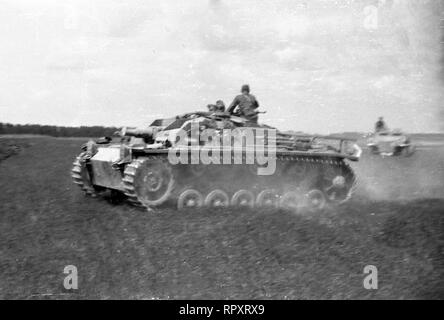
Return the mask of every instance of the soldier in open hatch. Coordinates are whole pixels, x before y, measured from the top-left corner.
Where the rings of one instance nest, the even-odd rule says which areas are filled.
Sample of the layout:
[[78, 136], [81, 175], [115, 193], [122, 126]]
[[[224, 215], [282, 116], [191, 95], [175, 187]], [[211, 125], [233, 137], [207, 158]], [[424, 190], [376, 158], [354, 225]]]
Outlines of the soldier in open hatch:
[[208, 103], [207, 108], [209, 112], [216, 112], [217, 110], [217, 105], [213, 104], [209, 104]]
[[[260, 106], [254, 95], [250, 94], [250, 90], [249, 85], [243, 85], [241, 89], [242, 94], [235, 97], [235, 98], [229, 107], [227, 111], [231, 114], [236, 114], [256, 124], [258, 120], [258, 112], [255, 110]], [[235, 113], [236, 106], [238, 108]]]
[[224, 102], [222, 100], [218, 100], [217, 102], [216, 100], [216, 105], [218, 113], [219, 112], [225, 112], [225, 108], [226, 110]]
[[222, 100], [218, 100], [217, 102], [216, 100], [216, 104], [208, 104], [207, 107], [208, 111], [211, 112], [225, 112], [225, 105], [223, 101]]
[[388, 129], [383, 119], [383, 117], [379, 117], [379, 118], [375, 125], [375, 132], [387, 131]]

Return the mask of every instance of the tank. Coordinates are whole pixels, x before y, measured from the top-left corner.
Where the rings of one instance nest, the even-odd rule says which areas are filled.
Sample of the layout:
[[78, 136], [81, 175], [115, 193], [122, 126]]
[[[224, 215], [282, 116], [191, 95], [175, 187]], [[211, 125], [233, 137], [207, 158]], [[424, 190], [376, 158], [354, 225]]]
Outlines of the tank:
[[399, 129], [396, 129], [392, 131], [387, 130], [376, 132], [370, 136], [367, 142], [367, 146], [372, 154], [386, 156], [411, 156], [415, 151], [415, 146], [408, 135], [404, 133]]
[[354, 140], [332, 136], [314, 136], [280, 131], [270, 126], [258, 124], [237, 116], [222, 112], [192, 112], [171, 118], [156, 120], [146, 128], [123, 128], [112, 138], [87, 141], [73, 163], [72, 178], [86, 194], [94, 197], [109, 189], [115, 195], [122, 194], [134, 205], [152, 210], [157, 207], [174, 206], [180, 209], [205, 206], [212, 207], [243, 206], [248, 207], [280, 207], [296, 210], [321, 210], [327, 206], [334, 206], [349, 200], [356, 186], [357, 179], [348, 161], [358, 161], [361, 151]]

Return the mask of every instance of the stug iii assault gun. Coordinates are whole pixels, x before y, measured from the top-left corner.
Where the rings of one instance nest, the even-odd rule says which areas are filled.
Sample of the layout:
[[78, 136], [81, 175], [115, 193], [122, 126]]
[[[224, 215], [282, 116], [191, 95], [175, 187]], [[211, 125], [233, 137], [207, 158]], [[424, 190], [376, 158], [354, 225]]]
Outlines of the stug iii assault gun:
[[300, 135], [281, 132], [269, 126], [250, 122], [243, 118], [223, 112], [192, 112], [171, 118], [156, 120], [146, 128], [122, 128], [112, 140], [89, 141], [82, 148], [82, 152], [75, 159], [72, 170], [72, 179], [87, 195], [96, 196], [106, 190], [125, 195], [132, 204], [150, 209], [170, 204], [181, 208], [207, 206], [211, 207], [242, 206], [252, 207], [257, 206], [282, 207], [298, 210], [305, 208], [318, 211], [326, 206], [343, 203], [351, 197], [356, 185], [356, 176], [347, 161], [358, 161], [361, 151], [353, 140], [340, 137]]

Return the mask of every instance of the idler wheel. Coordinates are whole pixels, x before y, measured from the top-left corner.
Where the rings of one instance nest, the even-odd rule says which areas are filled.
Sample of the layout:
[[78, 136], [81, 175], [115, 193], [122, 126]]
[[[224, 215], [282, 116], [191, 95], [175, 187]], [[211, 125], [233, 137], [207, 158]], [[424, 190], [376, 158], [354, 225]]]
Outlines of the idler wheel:
[[217, 189], [210, 192], [205, 199], [205, 205], [211, 207], [226, 207], [229, 205], [230, 201], [228, 195], [223, 191], [219, 189]]
[[326, 201], [326, 199], [323, 192], [317, 189], [314, 189], [309, 191], [306, 195], [306, 202], [309, 209], [313, 211], [317, 211], [321, 210], [325, 207]]
[[302, 203], [302, 197], [298, 192], [294, 191], [290, 191], [285, 193], [282, 197], [280, 201], [280, 207], [286, 209], [297, 211], [300, 207]]
[[174, 179], [171, 168], [168, 164], [158, 160], [150, 161], [151, 160], [146, 160], [137, 167], [134, 179], [134, 187], [138, 200], [144, 205], [148, 207], [153, 206], [157, 206], [165, 202], [170, 196], [174, 186]]
[[200, 207], [203, 205], [204, 201], [203, 195], [198, 191], [193, 189], [188, 189], [181, 193], [178, 199], [178, 209], [189, 208], [195, 208]]
[[340, 203], [344, 201], [348, 196], [348, 193], [347, 182], [344, 176], [338, 175], [337, 176], [331, 179], [324, 179], [324, 188], [323, 186], [324, 193], [328, 200], [335, 203]]
[[248, 207], [253, 208], [255, 203], [255, 197], [253, 193], [247, 190], [238, 190], [233, 196], [231, 200], [231, 206]]
[[279, 206], [279, 198], [276, 192], [270, 189], [268, 189], [261, 191], [258, 195], [256, 201], [256, 206], [259, 207], [273, 207], [275, 208]]

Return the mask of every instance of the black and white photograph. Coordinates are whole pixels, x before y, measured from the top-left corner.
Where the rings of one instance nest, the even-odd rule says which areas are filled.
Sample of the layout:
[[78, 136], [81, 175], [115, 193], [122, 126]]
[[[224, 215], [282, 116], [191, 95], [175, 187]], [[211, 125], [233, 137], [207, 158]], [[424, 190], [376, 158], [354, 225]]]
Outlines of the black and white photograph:
[[444, 0], [0, 0], [0, 300], [149, 300], [153, 303], [176, 302], [164, 308], [178, 319], [198, 317], [213, 318], [259, 317], [274, 313], [265, 300], [444, 300]]

